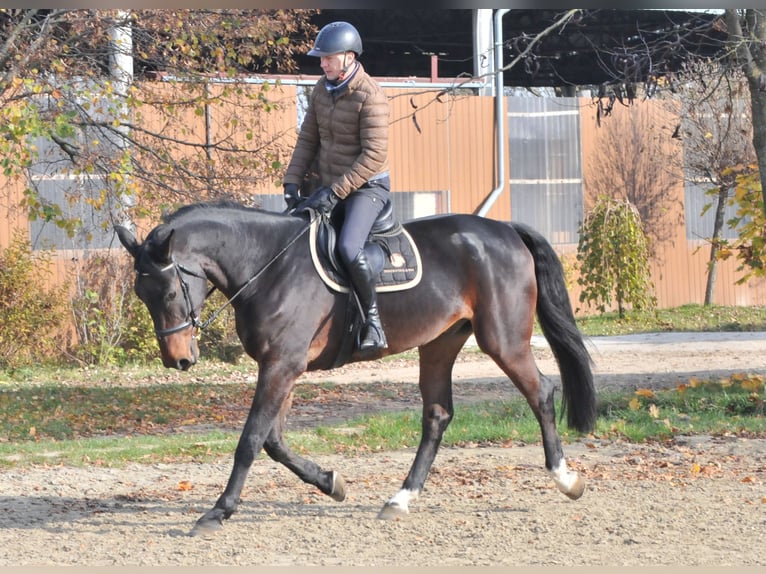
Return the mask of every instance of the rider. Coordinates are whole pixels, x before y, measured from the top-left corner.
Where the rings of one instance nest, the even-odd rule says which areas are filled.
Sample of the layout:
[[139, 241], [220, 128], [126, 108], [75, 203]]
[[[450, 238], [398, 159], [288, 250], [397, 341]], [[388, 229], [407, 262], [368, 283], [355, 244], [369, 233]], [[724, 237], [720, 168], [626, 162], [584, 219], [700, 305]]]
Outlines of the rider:
[[301, 204], [300, 209], [311, 208], [328, 217], [337, 204], [345, 213], [337, 245], [340, 257], [348, 271], [352, 285], [365, 315], [360, 341], [360, 350], [367, 351], [387, 348], [387, 344], [378, 310], [375, 286], [377, 278], [364, 249], [368, 235], [378, 215], [390, 199], [390, 181], [388, 171], [389, 108], [387, 98], [377, 82], [368, 75], [357, 58], [362, 54], [362, 41], [356, 28], [348, 22], [337, 21], [324, 26], [318, 34], [309, 55], [319, 57], [323, 75], [312, 90], [308, 107], [292, 157], [283, 179], [284, 195], [289, 209], [300, 201], [300, 186], [317, 159], [321, 185]]

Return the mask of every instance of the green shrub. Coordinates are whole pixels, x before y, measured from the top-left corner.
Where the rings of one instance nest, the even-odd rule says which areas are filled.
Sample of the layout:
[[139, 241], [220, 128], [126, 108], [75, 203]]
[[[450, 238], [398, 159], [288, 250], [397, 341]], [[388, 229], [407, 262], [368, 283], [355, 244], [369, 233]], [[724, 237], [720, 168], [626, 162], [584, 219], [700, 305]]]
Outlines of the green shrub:
[[[206, 358], [219, 360], [230, 363], [236, 363], [245, 352], [237, 335], [233, 308], [228, 304], [200, 335], [199, 340], [199, 346], [201, 355]], [[215, 291], [207, 301], [202, 314], [203, 321], [224, 306], [226, 299], [220, 292]]]
[[603, 313], [616, 304], [619, 317], [623, 318], [629, 306], [635, 311], [655, 310], [657, 302], [653, 293], [654, 285], [651, 277], [648, 239], [644, 231], [640, 215], [635, 206], [626, 200], [601, 196], [580, 226], [577, 259], [580, 271], [579, 283], [583, 288], [579, 299]]
[[112, 253], [88, 255], [83, 261], [77, 261], [74, 270], [75, 294], [71, 301], [72, 314], [77, 338], [70, 352], [79, 362], [90, 364], [124, 364], [128, 362], [148, 362], [157, 356], [157, 347], [151, 320], [147, 309], [133, 292], [133, 268], [122, 253], [118, 256]]
[[26, 364], [44, 361], [56, 353], [62, 344], [64, 322], [66, 310], [66, 287], [47, 287], [47, 277], [50, 273], [51, 251], [32, 251], [28, 240], [17, 235], [6, 249], [0, 251], [0, 368], [14, 369]]

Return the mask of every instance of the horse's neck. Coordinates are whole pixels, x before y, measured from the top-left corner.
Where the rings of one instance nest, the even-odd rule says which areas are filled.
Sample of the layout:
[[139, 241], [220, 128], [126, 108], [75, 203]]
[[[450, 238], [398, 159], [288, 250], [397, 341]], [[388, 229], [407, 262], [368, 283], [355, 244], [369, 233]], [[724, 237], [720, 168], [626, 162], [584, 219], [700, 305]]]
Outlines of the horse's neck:
[[[223, 293], [230, 296], [246, 282], [272, 262], [280, 253], [301, 231], [301, 227], [289, 220], [265, 223], [255, 218], [252, 222], [235, 222], [217, 221], [212, 224], [213, 228], [208, 234], [196, 233], [188, 236], [188, 248], [195, 256], [210, 281]], [[205, 235], [216, 239], [204, 239]]]

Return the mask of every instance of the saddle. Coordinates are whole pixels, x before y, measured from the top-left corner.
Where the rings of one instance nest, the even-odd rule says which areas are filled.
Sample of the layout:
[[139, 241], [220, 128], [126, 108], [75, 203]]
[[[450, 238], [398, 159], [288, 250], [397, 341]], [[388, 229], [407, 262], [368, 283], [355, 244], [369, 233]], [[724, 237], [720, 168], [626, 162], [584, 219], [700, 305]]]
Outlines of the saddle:
[[[376, 292], [402, 291], [413, 287], [420, 282], [422, 275], [422, 267], [420, 254], [411, 236], [395, 218], [390, 200], [376, 219], [364, 248], [369, 261], [378, 274]], [[331, 289], [337, 292], [349, 294], [344, 321], [345, 325], [337, 356], [330, 368], [336, 368], [347, 363], [357, 346], [362, 324], [362, 316], [348, 278], [347, 272], [336, 250], [338, 229], [341, 222], [333, 218], [315, 217], [309, 231], [309, 242], [311, 255], [316, 271], [324, 283]]]
[[[422, 275], [422, 265], [419, 252], [412, 238], [393, 214], [393, 206], [389, 200], [375, 221], [364, 248], [369, 261], [378, 274], [376, 292], [402, 291], [413, 287], [419, 283]], [[316, 271], [327, 286], [338, 292], [346, 293], [351, 290], [346, 271], [336, 249], [339, 222], [318, 217], [313, 220], [309, 233], [310, 250]]]

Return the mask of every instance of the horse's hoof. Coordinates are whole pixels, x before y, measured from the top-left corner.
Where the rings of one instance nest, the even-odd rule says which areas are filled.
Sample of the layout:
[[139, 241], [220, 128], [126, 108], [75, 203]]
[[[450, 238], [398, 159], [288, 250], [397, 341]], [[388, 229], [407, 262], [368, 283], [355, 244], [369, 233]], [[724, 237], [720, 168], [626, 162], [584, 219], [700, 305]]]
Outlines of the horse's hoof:
[[401, 520], [408, 517], [409, 513], [407, 509], [395, 503], [389, 503], [387, 502], [378, 514], [378, 518], [384, 520]]
[[341, 502], [345, 500], [346, 496], [346, 488], [345, 483], [341, 476], [334, 471], [333, 472], [333, 485], [332, 490], [330, 494], [331, 498], [336, 501]]
[[563, 491], [566, 496], [573, 500], [579, 499], [583, 494], [585, 490], [586, 484], [585, 479], [578, 475], [577, 479], [567, 491]]
[[188, 535], [192, 537], [205, 536], [209, 536], [214, 534], [221, 530], [223, 525], [221, 521], [217, 519], [210, 519], [203, 516], [203, 517], [199, 519]]

